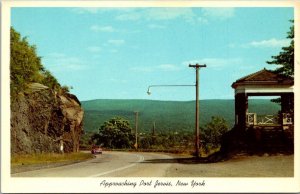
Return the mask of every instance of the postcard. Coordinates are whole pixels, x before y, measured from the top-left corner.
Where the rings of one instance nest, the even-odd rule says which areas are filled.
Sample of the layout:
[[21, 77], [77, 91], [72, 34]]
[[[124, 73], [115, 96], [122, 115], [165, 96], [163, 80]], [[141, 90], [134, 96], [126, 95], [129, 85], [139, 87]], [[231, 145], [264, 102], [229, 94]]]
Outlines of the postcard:
[[299, 175], [299, 123], [298, 116], [299, 105], [297, 101], [299, 93], [299, 19], [300, 3], [295, 1], [94, 1], [43, 1], [3, 0], [1, 7], [1, 193], [148, 193], [269, 192], [300, 192]]

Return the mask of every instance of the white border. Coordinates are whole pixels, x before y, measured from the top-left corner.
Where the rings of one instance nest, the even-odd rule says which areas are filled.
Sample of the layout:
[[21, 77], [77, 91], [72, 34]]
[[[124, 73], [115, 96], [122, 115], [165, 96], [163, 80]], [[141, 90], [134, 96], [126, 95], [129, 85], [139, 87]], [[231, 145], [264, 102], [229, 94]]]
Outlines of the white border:
[[[206, 180], [206, 186], [200, 189], [195, 190], [191, 189], [174, 187], [163, 189], [155, 189], [152, 187], [145, 189], [141, 187], [131, 188], [121, 188], [113, 190], [104, 188], [99, 186], [100, 181], [104, 178], [12, 178], [10, 175], [10, 102], [9, 93], [9, 52], [10, 8], [13, 7], [104, 7], [257, 7], [294, 7], [295, 17], [295, 52], [299, 54], [299, 39], [300, 31], [299, 27], [300, 13], [300, 2], [296, 1], [201, 1], [112, 1], [21, 1], [5, 0], [1, 2], [1, 154], [1, 192], [26, 193], [55, 193], [59, 192], [78, 193], [138, 192], [198, 192], [295, 192], [300, 192], [300, 181], [299, 156], [300, 150], [299, 145], [299, 130], [296, 126], [300, 126], [300, 120], [295, 119], [295, 143], [294, 178], [194, 178], [195, 180]], [[299, 96], [299, 70], [300, 60], [297, 54], [295, 60], [296, 68], [294, 93], [295, 91], [295, 99]], [[168, 180], [177, 182], [178, 178], [154, 178], [143, 178], [145, 180]], [[295, 100], [295, 105], [296, 109], [295, 114], [295, 118], [299, 118], [298, 113], [299, 102]], [[116, 180], [126, 180], [123, 178], [106, 178], [111, 181]], [[131, 181], [139, 181], [141, 178], [130, 178]], [[192, 180], [192, 178], [179, 178], [182, 180]]]

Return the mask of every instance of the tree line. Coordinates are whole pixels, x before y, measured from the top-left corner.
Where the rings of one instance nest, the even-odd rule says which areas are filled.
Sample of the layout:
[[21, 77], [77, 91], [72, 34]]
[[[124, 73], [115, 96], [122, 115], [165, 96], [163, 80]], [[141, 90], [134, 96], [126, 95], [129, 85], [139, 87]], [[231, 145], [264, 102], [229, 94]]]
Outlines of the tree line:
[[[98, 133], [89, 133], [84, 136], [82, 140], [82, 146], [87, 149], [93, 145], [98, 145], [103, 147], [107, 149], [135, 149], [135, 130], [133, 126], [131, 126], [130, 122], [124, 118], [120, 117], [114, 117], [107, 121], [102, 124], [99, 129]], [[194, 146], [194, 128], [189, 131], [185, 130], [179, 131], [160, 131], [154, 132], [154, 131], [146, 133], [144, 132], [137, 133], [137, 142], [138, 148], [143, 150], [160, 151], [168, 151], [172, 150], [177, 152], [189, 150], [193, 150]], [[200, 129], [201, 133], [200, 135], [203, 151], [207, 153], [213, 150], [219, 149], [221, 144], [221, 138], [223, 134], [227, 132], [229, 128], [226, 120], [220, 117], [212, 117], [210, 122]]]

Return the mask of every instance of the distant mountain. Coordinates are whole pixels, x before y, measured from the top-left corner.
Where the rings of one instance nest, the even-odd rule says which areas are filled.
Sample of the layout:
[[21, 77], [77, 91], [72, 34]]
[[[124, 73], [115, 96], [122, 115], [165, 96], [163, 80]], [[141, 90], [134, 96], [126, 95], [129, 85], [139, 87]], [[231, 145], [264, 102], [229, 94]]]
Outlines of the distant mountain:
[[[85, 112], [84, 119], [84, 127], [85, 131], [98, 131], [99, 127], [106, 121], [113, 117], [119, 116], [129, 120], [133, 129], [135, 122], [134, 123], [135, 116], [134, 111], [139, 111], [139, 121], [138, 126], [140, 131], [147, 132], [151, 131], [155, 121], [156, 131], [169, 131], [192, 130], [194, 129], [195, 115], [195, 101], [165, 101], [143, 100], [121, 100], [99, 99], [97, 100], [83, 101], [81, 102]], [[210, 121], [212, 116], [219, 116], [225, 118], [225, 119], [231, 128], [234, 124], [234, 100], [200, 100], [200, 126], [203, 126]], [[258, 114], [276, 114], [280, 110], [280, 106], [272, 102], [268, 99], [253, 99], [249, 101], [249, 112], [255, 112]]]

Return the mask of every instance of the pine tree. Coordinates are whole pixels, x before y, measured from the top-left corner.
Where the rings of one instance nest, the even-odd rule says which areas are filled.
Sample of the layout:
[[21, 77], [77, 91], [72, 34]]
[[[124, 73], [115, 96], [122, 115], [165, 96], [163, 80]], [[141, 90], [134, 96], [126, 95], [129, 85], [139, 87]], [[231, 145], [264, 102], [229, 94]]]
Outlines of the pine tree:
[[277, 55], [276, 56], [272, 56], [273, 60], [271, 61], [267, 61], [268, 64], [277, 65], [281, 66], [277, 68], [274, 72], [278, 73], [282, 75], [288, 76], [292, 78], [294, 78], [294, 20], [290, 20], [290, 21], [293, 25], [290, 27], [290, 31], [286, 34], [288, 34], [287, 38], [290, 39], [291, 39], [290, 45], [285, 47], [282, 47], [282, 51]]

